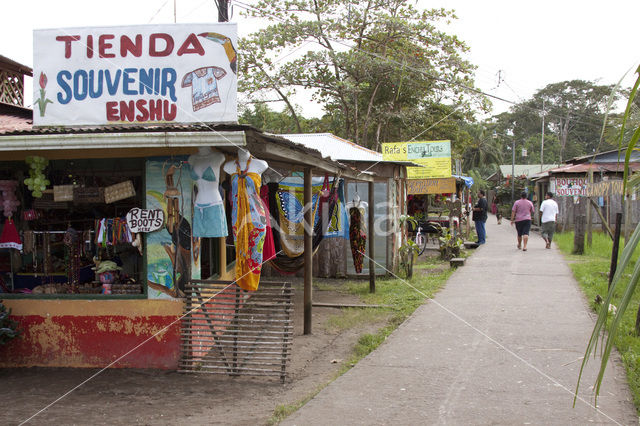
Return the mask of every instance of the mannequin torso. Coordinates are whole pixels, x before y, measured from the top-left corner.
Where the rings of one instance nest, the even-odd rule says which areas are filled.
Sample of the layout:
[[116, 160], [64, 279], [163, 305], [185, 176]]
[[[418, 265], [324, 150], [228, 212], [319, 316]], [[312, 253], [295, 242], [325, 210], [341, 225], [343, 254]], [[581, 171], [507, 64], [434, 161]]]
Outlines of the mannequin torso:
[[[261, 175], [264, 171], [268, 169], [268, 164], [266, 161], [257, 159], [252, 157], [247, 170], [248, 173], [255, 173]], [[238, 163], [241, 171], [244, 171], [247, 167], [247, 163], [251, 156], [248, 150], [242, 148], [238, 148]], [[223, 168], [226, 173], [231, 174], [237, 173], [237, 168], [236, 161], [229, 161], [225, 163]]]
[[222, 199], [218, 187], [219, 186], [220, 166], [224, 162], [225, 158], [224, 154], [212, 151], [209, 147], [200, 147], [198, 153], [190, 156], [188, 160], [192, 171], [192, 178], [197, 182], [198, 192], [195, 202], [199, 205], [205, 205], [222, 204]]

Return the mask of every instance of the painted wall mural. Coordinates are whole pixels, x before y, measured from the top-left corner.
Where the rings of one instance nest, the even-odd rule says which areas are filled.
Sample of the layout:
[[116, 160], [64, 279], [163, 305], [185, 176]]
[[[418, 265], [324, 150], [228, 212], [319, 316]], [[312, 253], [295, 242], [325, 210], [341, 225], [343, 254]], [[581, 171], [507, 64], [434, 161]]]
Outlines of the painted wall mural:
[[191, 177], [190, 167], [185, 157], [157, 157], [148, 159], [146, 163], [146, 209], [162, 209], [164, 213], [164, 225], [160, 230], [148, 233], [146, 248], [148, 293], [149, 298], [161, 298], [182, 297], [185, 286], [190, 278], [200, 279], [200, 238], [192, 238], [192, 203], [194, 183]]

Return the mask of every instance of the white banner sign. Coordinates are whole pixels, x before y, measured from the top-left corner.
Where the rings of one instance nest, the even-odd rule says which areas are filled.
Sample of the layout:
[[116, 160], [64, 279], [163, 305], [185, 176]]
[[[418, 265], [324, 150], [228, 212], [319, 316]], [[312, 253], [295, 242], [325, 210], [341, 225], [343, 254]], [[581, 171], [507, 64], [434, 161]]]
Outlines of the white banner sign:
[[556, 178], [550, 180], [550, 191], [553, 192], [557, 196], [587, 196], [587, 177], [568, 177], [566, 178]]
[[164, 223], [164, 213], [162, 209], [157, 209], [151, 210], [147, 209], [133, 208], [126, 214], [127, 225], [132, 233], [151, 232], [161, 229]]
[[211, 24], [190, 24], [34, 30], [34, 126], [125, 125], [139, 125], [165, 123], [216, 123], [237, 121], [237, 29], [235, 23], [215, 23]]

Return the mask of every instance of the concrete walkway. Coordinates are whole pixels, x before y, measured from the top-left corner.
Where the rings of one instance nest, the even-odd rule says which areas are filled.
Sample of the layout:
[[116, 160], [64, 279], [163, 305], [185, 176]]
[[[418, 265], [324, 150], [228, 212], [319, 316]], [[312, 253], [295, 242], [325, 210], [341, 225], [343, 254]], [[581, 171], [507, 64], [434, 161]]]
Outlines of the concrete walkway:
[[506, 220], [499, 226], [491, 215], [487, 224], [487, 243], [479, 248], [452, 276], [444, 289], [419, 309], [387, 339], [383, 345], [326, 388], [302, 408], [284, 421], [284, 425], [423, 424], [559, 424], [638, 424], [638, 417], [632, 402], [623, 368], [616, 353], [610, 363], [598, 402], [599, 411], [593, 407], [592, 391], [598, 360], [593, 360], [588, 364], [581, 387], [581, 400], [572, 408], [573, 394], [581, 361], [595, 318], [557, 247], [547, 251], [539, 235], [533, 233], [527, 253], [516, 249], [515, 229]]

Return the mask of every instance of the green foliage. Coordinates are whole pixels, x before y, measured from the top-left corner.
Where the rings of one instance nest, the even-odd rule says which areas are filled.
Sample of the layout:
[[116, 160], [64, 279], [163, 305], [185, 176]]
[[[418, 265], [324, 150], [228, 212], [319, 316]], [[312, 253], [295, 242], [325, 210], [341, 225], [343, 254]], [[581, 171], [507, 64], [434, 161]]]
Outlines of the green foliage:
[[11, 311], [9, 310], [3, 305], [0, 299], [0, 345], [4, 345], [9, 341], [18, 336], [20, 333], [18, 329], [18, 323], [10, 318]]
[[[502, 205], [506, 205], [509, 209], [510, 213], [511, 206], [512, 184], [512, 180], [509, 175], [503, 184], [496, 187], [496, 193], [500, 200]], [[515, 200], [519, 199], [521, 193], [527, 186], [527, 180], [525, 176], [516, 176], [514, 184], [514, 196]]]
[[400, 227], [403, 232], [403, 241], [399, 249], [400, 259], [400, 269], [404, 272], [405, 278], [411, 278], [413, 269], [414, 256], [419, 253], [420, 249], [415, 242], [407, 237], [408, 229], [417, 229], [418, 225], [417, 219], [409, 215], [401, 215], [399, 218], [399, 223]]
[[418, 255], [420, 251], [420, 247], [411, 239], [407, 239], [399, 248], [400, 258], [400, 266], [404, 273], [404, 278], [411, 278], [413, 274], [413, 268], [414, 258]]
[[[608, 291], [608, 274], [612, 245], [612, 239], [605, 233], [594, 233], [591, 247], [585, 245], [585, 251], [583, 255], [570, 256], [573, 246], [574, 236], [572, 232], [554, 235], [554, 240], [561, 250], [571, 261], [570, 266], [576, 278], [590, 303], [591, 307], [596, 311], [603, 309], [601, 304], [594, 303], [597, 296], [603, 297]], [[640, 339], [635, 333], [636, 307], [640, 306], [640, 294], [634, 294], [630, 303], [634, 309], [627, 310], [624, 315], [615, 341], [615, 345], [620, 353], [628, 375], [628, 379], [636, 406], [640, 408], [640, 365], [637, 361], [640, 356]], [[611, 303], [619, 308], [621, 299], [625, 291], [624, 287], [618, 287], [612, 296]], [[637, 262], [640, 255], [640, 247], [636, 247], [631, 263]], [[623, 273], [623, 277], [628, 278], [633, 269], [630, 264]], [[611, 322], [613, 314], [607, 313], [607, 321]]]
[[444, 260], [449, 260], [453, 258], [461, 256], [461, 250], [463, 246], [463, 240], [455, 235], [450, 228], [440, 227], [440, 235], [439, 239], [440, 247], [439, 246], [440, 253], [440, 257]]
[[334, 132], [331, 123], [326, 119], [321, 119], [313, 118], [309, 119], [299, 116], [297, 122], [292, 115], [285, 110], [281, 112], [277, 112], [270, 109], [266, 104], [256, 103], [253, 108], [245, 106], [241, 111], [239, 118], [240, 124], [247, 124], [267, 132], [278, 134], [296, 133], [327, 132]]
[[[509, 112], [496, 116], [496, 130], [503, 152], [511, 146], [513, 137], [516, 142], [516, 164], [539, 164], [542, 127], [542, 113], [543, 101], [545, 114], [544, 164], [559, 163], [566, 159], [612, 148], [615, 146], [614, 129], [619, 128], [614, 120], [605, 124], [604, 141], [600, 140], [602, 124], [610, 104], [620, 98], [620, 93], [616, 91], [611, 98], [612, 85], [598, 85], [594, 82], [579, 80], [551, 83], [535, 93], [532, 98], [515, 105]], [[521, 157], [521, 148], [527, 148], [527, 157]]]
[[475, 170], [469, 170], [467, 174], [471, 177], [472, 177], [474, 182], [471, 188], [472, 193], [476, 193], [481, 189], [485, 190], [489, 189], [489, 183], [485, 180], [483, 178], [479, 171]]
[[[631, 304], [633, 310], [638, 303], [636, 289], [640, 280], [640, 264], [637, 260], [637, 252], [640, 241], [640, 223], [638, 225], [626, 244], [618, 261], [616, 272], [612, 280], [609, 290], [599, 311], [597, 320], [587, 347], [581, 368], [578, 381], [579, 385], [583, 370], [589, 358], [595, 351], [600, 336], [602, 333], [604, 343], [599, 371], [595, 386], [596, 398], [599, 394], [601, 385], [604, 374], [613, 346], [624, 333], [625, 321], [634, 312], [626, 313]], [[627, 144], [627, 150], [625, 158], [624, 179], [624, 193], [627, 198], [635, 188], [628, 185], [636, 180], [630, 180], [630, 156], [640, 138], [640, 126], [631, 132], [627, 132], [626, 124], [631, 116], [637, 91], [640, 84], [640, 66], [636, 71], [638, 76], [629, 96], [627, 105], [620, 130], [619, 147], [624, 145], [626, 135], [632, 134]], [[608, 314], [608, 307], [614, 300], [618, 300], [617, 310], [611, 322], [607, 322]]]
[[484, 167], [488, 165], [498, 165], [503, 163], [503, 154], [498, 142], [497, 137], [494, 137], [492, 124], [486, 123], [473, 123], [461, 125], [461, 132], [465, 132], [469, 138], [469, 142], [466, 146], [462, 155], [463, 169], [468, 170]]
[[[403, 140], [424, 131], [426, 124], [440, 122], [433, 130], [440, 133], [455, 134], [455, 127], [444, 130], [458, 119], [469, 115], [471, 110], [470, 100], [476, 100], [477, 106], [486, 107], [486, 99], [475, 94], [462, 93], [460, 85], [472, 86], [473, 66], [461, 57], [467, 48], [459, 39], [438, 29], [439, 23], [455, 18], [452, 12], [442, 9], [416, 10], [410, 2], [391, 0], [364, 2], [353, 0], [319, 2], [311, 0], [262, 0], [254, 4], [248, 15], [269, 20], [272, 24], [240, 41], [241, 63], [239, 89], [252, 99], [274, 98], [283, 102], [293, 121], [301, 128], [299, 115], [291, 100], [297, 89], [312, 90], [314, 98], [335, 121], [337, 134], [365, 146], [376, 148], [381, 141]], [[445, 99], [455, 107], [443, 106]]]

